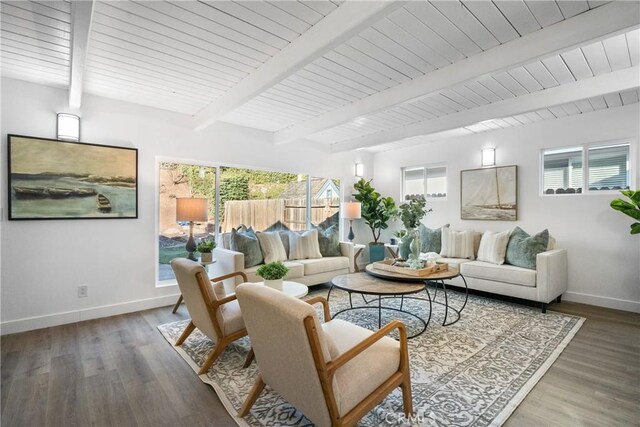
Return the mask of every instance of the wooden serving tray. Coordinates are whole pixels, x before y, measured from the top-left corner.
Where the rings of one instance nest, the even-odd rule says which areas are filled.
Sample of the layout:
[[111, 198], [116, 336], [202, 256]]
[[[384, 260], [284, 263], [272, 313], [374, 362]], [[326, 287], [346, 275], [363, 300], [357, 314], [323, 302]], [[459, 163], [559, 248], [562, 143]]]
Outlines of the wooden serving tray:
[[403, 267], [391, 265], [395, 262], [392, 260], [385, 260], [383, 261], [373, 263], [373, 268], [375, 269], [387, 271], [394, 273], [410, 276], [419, 277], [426, 277], [432, 274], [443, 271], [448, 270], [448, 263], [440, 263], [427, 267], [419, 269], [411, 269], [407, 267]]

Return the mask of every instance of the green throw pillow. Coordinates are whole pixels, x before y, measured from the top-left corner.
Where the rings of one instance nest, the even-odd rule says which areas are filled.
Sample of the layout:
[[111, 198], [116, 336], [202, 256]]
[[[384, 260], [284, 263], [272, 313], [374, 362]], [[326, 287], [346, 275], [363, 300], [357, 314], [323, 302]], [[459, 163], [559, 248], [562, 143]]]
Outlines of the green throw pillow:
[[524, 268], [532, 269], [536, 269], [536, 255], [546, 251], [549, 243], [549, 233], [547, 229], [533, 236], [531, 236], [520, 228], [516, 227], [512, 232], [506, 249], [505, 263]]
[[324, 230], [317, 228], [318, 232], [318, 240], [320, 252], [323, 257], [331, 257], [342, 256], [339, 244], [339, 231], [337, 226], [334, 225]]
[[442, 229], [444, 227], [449, 227], [449, 223], [439, 228], [435, 229], [431, 229], [427, 227], [422, 224], [420, 224], [419, 228], [420, 232], [421, 244], [421, 252], [424, 253], [430, 252], [434, 252], [439, 254], [441, 251]]
[[229, 245], [230, 250], [243, 253], [244, 255], [244, 267], [247, 268], [255, 266], [263, 263], [263, 256], [257, 236], [251, 226], [247, 229], [232, 229]]

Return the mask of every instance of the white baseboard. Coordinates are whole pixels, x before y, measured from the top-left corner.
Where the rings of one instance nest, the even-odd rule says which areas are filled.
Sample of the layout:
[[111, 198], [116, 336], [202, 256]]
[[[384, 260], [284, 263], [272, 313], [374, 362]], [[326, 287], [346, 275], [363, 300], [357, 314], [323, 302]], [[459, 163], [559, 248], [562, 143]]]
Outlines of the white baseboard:
[[568, 301], [586, 304], [603, 307], [638, 313], [640, 313], [640, 302], [601, 296], [576, 292], [567, 291], [562, 295], [562, 299]]
[[174, 304], [179, 296], [179, 294], [164, 296], [96, 307], [53, 314], [26, 318], [15, 320], [7, 321], [0, 323], [0, 335], [4, 335], [71, 323], [139, 311], [154, 308], [166, 306]]

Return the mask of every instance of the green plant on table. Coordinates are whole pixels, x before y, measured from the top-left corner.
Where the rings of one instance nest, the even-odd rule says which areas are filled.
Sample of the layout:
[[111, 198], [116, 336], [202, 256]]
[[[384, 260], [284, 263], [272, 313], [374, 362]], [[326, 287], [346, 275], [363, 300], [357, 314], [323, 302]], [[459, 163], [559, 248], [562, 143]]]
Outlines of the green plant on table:
[[390, 197], [382, 197], [373, 187], [370, 183], [363, 178], [354, 184], [354, 189], [358, 192], [353, 196], [357, 201], [361, 203], [361, 216], [370, 228], [373, 235], [374, 241], [377, 245], [382, 230], [388, 229], [388, 223], [395, 215], [397, 211], [395, 201]]
[[622, 190], [621, 193], [629, 199], [629, 201], [619, 198], [612, 200], [610, 205], [613, 209], [621, 212], [638, 221], [630, 225], [630, 234], [640, 234], [640, 190]]
[[197, 244], [197, 248], [196, 250], [201, 253], [211, 253], [214, 248], [216, 247], [216, 243], [212, 240], [203, 239]]
[[425, 214], [432, 211], [432, 209], [426, 210], [426, 201], [424, 195], [407, 196], [408, 202], [404, 203], [399, 206], [399, 213], [398, 215], [404, 225], [408, 230], [417, 228]]
[[256, 274], [261, 277], [265, 280], [276, 280], [281, 279], [285, 277], [289, 270], [282, 262], [276, 261], [261, 266], [257, 269]]
[[405, 236], [407, 232], [405, 229], [401, 229], [393, 233], [393, 234], [396, 238], [401, 239]]

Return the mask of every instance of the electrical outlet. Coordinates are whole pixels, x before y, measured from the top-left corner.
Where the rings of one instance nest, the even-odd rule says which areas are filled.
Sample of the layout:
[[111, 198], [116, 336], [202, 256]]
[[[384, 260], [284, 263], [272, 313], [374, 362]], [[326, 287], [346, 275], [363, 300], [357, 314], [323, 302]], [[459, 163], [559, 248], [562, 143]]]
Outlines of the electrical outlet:
[[77, 289], [78, 294], [78, 298], [81, 298], [88, 297], [88, 286], [86, 285], [79, 285]]

